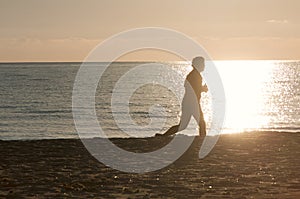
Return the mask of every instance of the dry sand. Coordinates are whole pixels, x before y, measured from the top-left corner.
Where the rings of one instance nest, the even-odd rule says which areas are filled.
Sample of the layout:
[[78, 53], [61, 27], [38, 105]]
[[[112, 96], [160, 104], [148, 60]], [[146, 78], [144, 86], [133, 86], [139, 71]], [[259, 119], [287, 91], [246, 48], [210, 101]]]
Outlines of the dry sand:
[[[142, 174], [133, 174], [121, 172], [107, 167], [92, 157], [84, 147], [80, 140], [56, 140], [22, 141], [0, 141], [0, 154], [1, 158], [0, 169], [0, 197], [13, 198], [47, 198], [51, 197], [60, 198], [78, 197], [83, 198], [240, 198], [300, 198], [300, 133], [264, 133], [249, 133], [226, 135], [220, 137], [217, 144], [208, 156], [202, 160], [198, 160], [198, 152], [201, 140], [198, 136], [191, 147], [179, 160], [167, 167], [158, 171]], [[158, 137], [156, 138], [130, 139], [113, 139], [113, 142], [122, 147], [132, 151], [150, 151], [168, 142], [171, 138]]]

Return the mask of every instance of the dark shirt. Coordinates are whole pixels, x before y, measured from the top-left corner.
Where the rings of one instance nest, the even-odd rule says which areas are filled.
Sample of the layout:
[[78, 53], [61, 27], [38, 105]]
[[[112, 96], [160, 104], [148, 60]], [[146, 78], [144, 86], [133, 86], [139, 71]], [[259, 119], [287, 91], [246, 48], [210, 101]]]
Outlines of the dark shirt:
[[[193, 95], [196, 95], [198, 101], [200, 101], [202, 88], [202, 77], [199, 72], [195, 69], [194, 69], [187, 75], [185, 83], [185, 96], [188, 97], [193, 97]], [[190, 83], [190, 87], [189, 85]]]

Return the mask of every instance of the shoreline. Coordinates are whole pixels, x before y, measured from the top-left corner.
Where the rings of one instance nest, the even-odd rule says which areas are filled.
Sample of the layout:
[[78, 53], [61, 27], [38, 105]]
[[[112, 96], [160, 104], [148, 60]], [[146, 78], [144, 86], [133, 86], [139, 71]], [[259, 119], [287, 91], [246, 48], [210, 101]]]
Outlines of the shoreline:
[[[142, 174], [126, 173], [109, 168], [96, 160], [85, 148], [80, 139], [65, 139], [0, 141], [0, 174], [1, 178], [0, 187], [0, 197], [75, 197], [84, 198], [88, 197], [119, 198], [160, 198], [164, 197], [179, 198], [290, 198], [298, 198], [300, 194], [300, 164], [299, 160], [300, 154], [300, 134], [294, 133], [272, 133], [253, 132], [249, 133], [225, 134], [220, 135], [218, 142], [208, 156], [200, 160], [198, 156], [199, 149], [203, 139], [197, 136], [190, 148], [178, 160], [166, 167], [157, 171]], [[149, 138], [115, 138], [111, 139], [116, 145], [127, 150], [135, 152], [147, 152], [165, 145], [171, 138], [151, 137]]]
[[[20, 141], [32, 141], [51, 140], [72, 140], [91, 139], [108, 139], [113, 140], [122, 139], [126, 140], [127, 139], [150, 139], [155, 137], [153, 136], [149, 136], [151, 137], [106, 137], [108, 138], [100, 137], [92, 137], [86, 138], [74, 137], [70, 137], [62, 138], [64, 137], [54, 138], [49, 138], [51, 137], [43, 138], [33, 138], [25, 139], [21, 138], [17, 139], [1, 139], [0, 137], [0, 142]], [[230, 135], [245, 134], [257, 133], [270, 134], [274, 134], [278, 133], [289, 134], [300, 134], [300, 130], [292, 131], [282, 130], [278, 131], [270, 130], [260, 130], [252, 131], [253, 130], [249, 131], [235, 132], [224, 133], [212, 136], [216, 136]], [[198, 137], [198, 135], [194, 135], [178, 134], [178, 136], [187, 137]]]

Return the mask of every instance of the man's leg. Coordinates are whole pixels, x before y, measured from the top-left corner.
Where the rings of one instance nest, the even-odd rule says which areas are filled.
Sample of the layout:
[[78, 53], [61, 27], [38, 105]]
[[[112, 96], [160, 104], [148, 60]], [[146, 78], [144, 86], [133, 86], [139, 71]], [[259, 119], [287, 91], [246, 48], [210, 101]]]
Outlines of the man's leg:
[[184, 130], [188, 125], [191, 117], [191, 114], [188, 108], [183, 105], [182, 108], [182, 112], [179, 124], [171, 127], [171, 128], [166, 131], [167, 132], [162, 135], [167, 136], [175, 134], [180, 131]]
[[196, 121], [198, 125], [199, 131], [199, 136], [206, 136], [206, 124], [204, 118], [204, 117], [200, 104], [199, 105], [195, 110], [194, 109], [193, 116]]
[[177, 133], [180, 125], [180, 123], [177, 125], [173, 126], [166, 131], [163, 135], [165, 136], [169, 136], [174, 134]]
[[198, 122], [199, 128], [199, 136], [206, 136], [206, 122], [205, 122], [203, 113], [200, 104], [199, 107], [199, 117], [200, 115], [199, 120], [199, 124]]

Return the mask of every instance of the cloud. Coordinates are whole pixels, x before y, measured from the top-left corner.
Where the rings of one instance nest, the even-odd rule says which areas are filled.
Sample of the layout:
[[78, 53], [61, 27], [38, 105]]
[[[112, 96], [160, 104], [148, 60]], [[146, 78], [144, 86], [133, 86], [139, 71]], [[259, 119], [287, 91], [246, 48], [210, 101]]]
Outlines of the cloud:
[[[17, 61], [83, 61], [84, 59], [93, 48], [103, 40], [99, 39], [94, 39], [79, 37], [51, 38], [46, 39], [38, 38], [25, 37], [21, 38], [0, 39], [0, 62]], [[207, 51], [213, 59], [294, 59], [300, 59], [299, 55], [300, 43], [300, 37], [278, 37], [274, 36], [268, 37], [267, 36], [261, 37], [256, 36], [250, 37], [199, 37], [195, 38]], [[146, 59], [161, 60], [165, 61], [176, 60], [176, 57], [169, 56], [169, 54], [153, 51], [149, 52], [134, 53], [126, 55], [121, 59], [134, 61]]]
[[0, 38], [0, 62], [11, 61], [80, 61], [84, 59], [88, 54], [101, 40], [95, 39], [80, 38], [75, 37], [57, 38], [51, 38], [45, 39], [39, 38], [25, 37], [20, 38]]
[[269, 23], [283, 24], [289, 23], [289, 21], [284, 19], [285, 20], [279, 20], [272, 19], [265, 21]]

